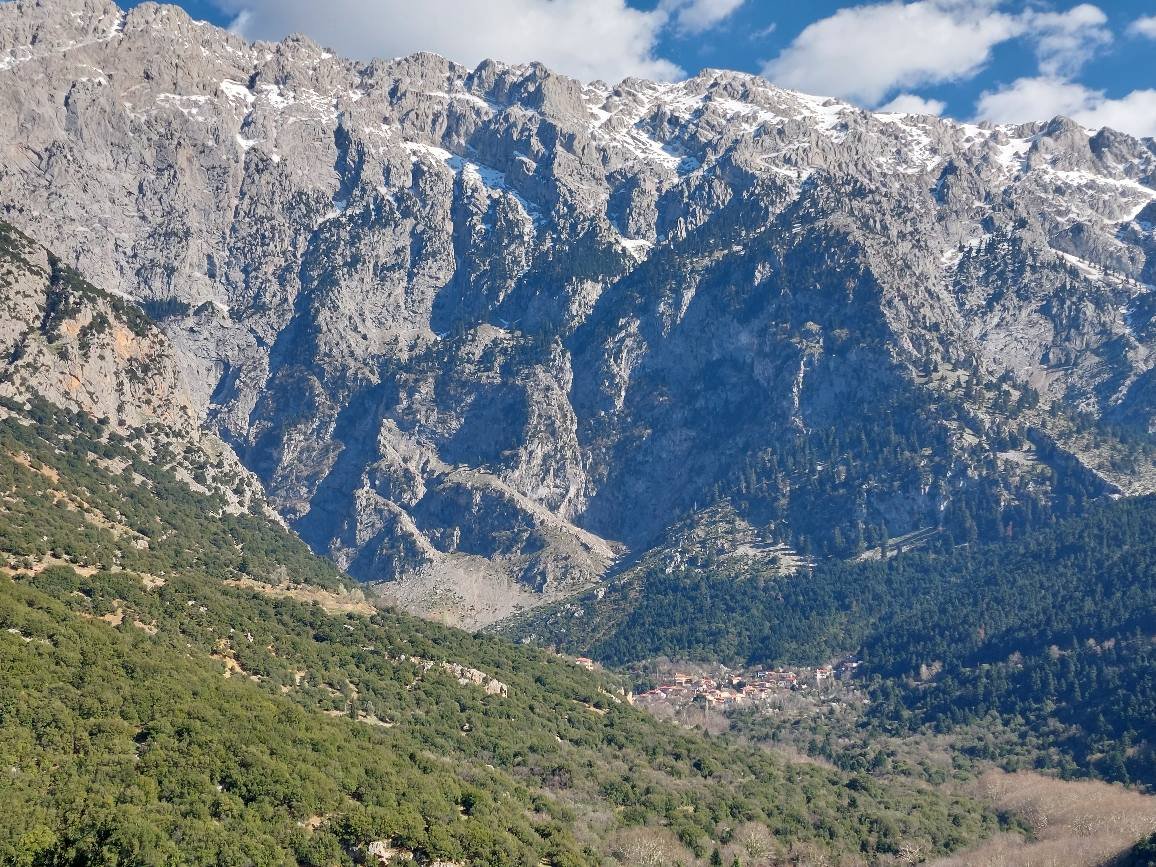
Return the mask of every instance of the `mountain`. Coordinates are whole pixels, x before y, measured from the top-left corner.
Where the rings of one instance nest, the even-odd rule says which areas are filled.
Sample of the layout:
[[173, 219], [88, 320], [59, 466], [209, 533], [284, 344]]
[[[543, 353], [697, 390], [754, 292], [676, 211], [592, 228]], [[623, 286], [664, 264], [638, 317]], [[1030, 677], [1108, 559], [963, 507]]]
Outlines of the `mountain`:
[[[706, 863], [708, 858], [790, 858], [792, 863], [888, 864], [905, 847], [936, 854], [958, 850], [1003, 826], [992, 806], [958, 791], [869, 780], [808, 764], [792, 764], [752, 746], [675, 729], [630, 706], [620, 679], [539, 650], [459, 631], [371, 605], [364, 592], [269, 515], [259, 496], [243, 502], [249, 481], [207, 453], [213, 435], [176, 429], [187, 410], [173, 379], [173, 347], [134, 304], [104, 292], [61, 266], [52, 254], [8, 226], [0, 226], [0, 280], [4, 285], [3, 332], [11, 362], [0, 377], [0, 615], [0, 865], [300, 864], [560, 865]], [[43, 395], [22, 391], [37, 382]]]
[[[218, 499], [197, 494], [105, 427], [54, 410], [31, 427], [12, 403], [0, 423], [0, 474], [6, 495], [21, 497], [21, 509], [6, 508], [2, 542], [10, 563], [0, 571], [0, 751], [7, 781], [1, 792], [0, 863], [246, 863], [353, 864], [356, 859], [417, 856], [447, 864], [596, 864], [637, 844], [687, 860], [730, 839], [732, 809], [742, 814], [741, 834], [774, 833], [797, 851], [886, 853], [910, 840], [943, 853], [980, 837], [995, 821], [981, 803], [928, 790], [871, 785], [871, 793], [853, 790], [838, 772], [790, 767], [760, 751], [678, 732], [629, 707], [614, 680], [544, 654], [375, 610], [331, 568], [268, 519], [229, 517]], [[86, 449], [132, 471], [120, 472], [84, 458]], [[126, 546], [122, 533], [149, 541], [147, 547]], [[19, 533], [24, 519], [37, 528], [35, 536]]]
[[0, 130], [0, 214], [103, 287], [138, 301], [171, 340], [190, 411], [259, 478], [278, 513], [315, 550], [413, 610], [476, 626], [569, 594], [645, 552], [706, 506], [730, 508], [787, 562], [857, 555], [895, 538], [957, 539], [1014, 537], [1108, 494], [1151, 492], [1156, 475], [1146, 440], [1156, 412], [1151, 370], [1156, 259], [1156, 144], [1107, 129], [1091, 132], [1064, 118], [1018, 126], [978, 126], [932, 117], [866, 112], [843, 103], [782, 90], [757, 77], [711, 70], [684, 82], [579, 83], [543, 68], [486, 62], [471, 70], [429, 54], [363, 64], [340, 58], [301, 37], [257, 45], [151, 2], [125, 12], [105, 0], [18, 0], [0, 5], [0, 112], [14, 120]]
[[[462, 67], [432, 55], [355, 64], [300, 38], [253, 44], [152, 2], [125, 12], [106, 0], [16, 0], [0, 8], [0, 263], [0, 816], [0, 864], [506, 864], [909, 863], [990, 843], [962, 859], [1069, 845], [1042, 833], [1055, 810], [993, 791], [991, 764], [1153, 786], [1153, 598], [1152, 283], [1156, 281], [1156, 143], [1056, 120], [1003, 128], [865, 111], [720, 70], [681, 83], [577, 83], [537, 65]], [[626, 678], [535, 646], [535, 641], [631, 664], [662, 654], [711, 662], [821, 662], [858, 652], [866, 677], [799, 695], [790, 714], [701, 715], [702, 732], [675, 727], [633, 707]], [[1146, 796], [1087, 781], [1064, 798], [1107, 797], [1097, 816], [1067, 810], [1076, 837], [1113, 822], [1111, 850], [1150, 832]], [[1010, 787], [1058, 791], [1056, 779], [1017, 774]], [[504, 632], [471, 634], [396, 610]]]

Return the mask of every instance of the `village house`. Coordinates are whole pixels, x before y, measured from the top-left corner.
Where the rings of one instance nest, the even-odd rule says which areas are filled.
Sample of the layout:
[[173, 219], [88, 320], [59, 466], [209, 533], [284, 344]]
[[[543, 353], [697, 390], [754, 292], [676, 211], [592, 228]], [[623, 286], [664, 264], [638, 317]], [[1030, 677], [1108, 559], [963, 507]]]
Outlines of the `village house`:
[[779, 701], [774, 697], [785, 691], [804, 691], [837, 677], [840, 681], [850, 678], [860, 665], [859, 661], [850, 656], [832, 665], [791, 670], [782, 667], [735, 672], [723, 668], [717, 678], [706, 675], [693, 675], [677, 671], [653, 688], [636, 696], [643, 703], [665, 703], [677, 709], [685, 707], [701, 697], [709, 707], [729, 708], [747, 703], [771, 705]]

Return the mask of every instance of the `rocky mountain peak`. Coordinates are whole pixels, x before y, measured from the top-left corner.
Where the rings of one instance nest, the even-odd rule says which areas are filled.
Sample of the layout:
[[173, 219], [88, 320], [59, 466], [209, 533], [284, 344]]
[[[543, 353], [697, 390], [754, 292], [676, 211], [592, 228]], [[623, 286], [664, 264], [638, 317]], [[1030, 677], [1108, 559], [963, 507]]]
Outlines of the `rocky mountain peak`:
[[727, 504], [769, 540], [845, 557], [861, 535], [942, 529], [961, 508], [995, 535], [1107, 490], [1147, 490], [1152, 468], [1117, 436], [1090, 431], [1108, 423], [1146, 431], [1156, 413], [1151, 394], [1156, 146], [1113, 131], [1091, 132], [1065, 119], [1015, 126], [971, 125], [934, 117], [868, 112], [835, 100], [782, 90], [755, 76], [711, 69], [685, 82], [579, 83], [540, 66], [484, 62], [472, 70], [431, 54], [361, 63], [339, 58], [301, 37], [259, 46], [154, 3], [122, 15], [111, 3], [55, 2], [0, 4], [0, 110], [20, 121], [0, 131], [0, 207], [7, 218], [99, 284], [142, 302], [175, 347], [195, 416], [227, 440], [306, 540], [363, 579], [386, 582], [406, 605], [479, 623], [594, 581], [623, 549], [641, 550], [704, 503]]

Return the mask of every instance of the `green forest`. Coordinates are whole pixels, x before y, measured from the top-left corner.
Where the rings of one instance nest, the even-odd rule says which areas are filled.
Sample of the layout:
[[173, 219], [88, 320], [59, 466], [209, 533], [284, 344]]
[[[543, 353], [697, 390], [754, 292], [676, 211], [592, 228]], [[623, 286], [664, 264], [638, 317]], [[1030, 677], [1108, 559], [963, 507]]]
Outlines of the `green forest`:
[[348, 581], [278, 525], [257, 514], [230, 514], [222, 497], [196, 494], [173, 471], [177, 454], [150, 454], [140, 440], [60, 410], [6, 403], [0, 413], [0, 544], [6, 561], [0, 579], [0, 863], [15, 865], [352, 864], [373, 840], [420, 857], [487, 865], [576, 865], [622, 861], [624, 834], [651, 829], [689, 864], [736, 852], [743, 829], [763, 827], [784, 863], [803, 846], [857, 863], [881, 863], [912, 842], [932, 853], [953, 851], [997, 831], [1001, 820], [986, 806], [952, 791], [884, 782], [806, 764], [788, 764], [763, 750], [683, 731], [636, 711], [623, 700], [623, 680], [575, 666], [545, 651], [449, 629], [394, 612], [370, 610]]
[[1156, 786], [1156, 647], [1156, 497], [1094, 503], [1084, 515], [1053, 524], [1019, 540], [953, 547], [946, 553], [906, 553], [883, 562], [825, 561], [808, 570], [785, 576], [742, 560], [703, 559], [673, 570], [646, 559], [598, 592], [579, 600], [584, 616], [574, 617], [574, 603], [534, 614], [511, 628], [512, 634], [591, 654], [609, 663], [625, 664], [659, 656], [750, 664], [817, 664], [852, 653], [862, 657], [874, 701], [869, 723], [889, 732], [946, 731], [984, 723], [980, 728], [1008, 727], [1015, 734], [999, 744], [980, 738], [975, 751], [991, 759], [1011, 759], [1077, 776], [1083, 774]]

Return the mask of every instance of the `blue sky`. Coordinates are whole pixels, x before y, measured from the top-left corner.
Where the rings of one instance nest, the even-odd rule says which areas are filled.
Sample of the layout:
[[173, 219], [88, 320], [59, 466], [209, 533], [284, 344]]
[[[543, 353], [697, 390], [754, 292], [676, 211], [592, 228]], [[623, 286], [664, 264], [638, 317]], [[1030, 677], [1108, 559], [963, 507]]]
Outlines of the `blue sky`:
[[518, 63], [538, 58], [551, 67], [583, 79], [601, 78], [613, 82], [629, 74], [673, 80], [713, 66], [759, 73], [784, 86], [843, 98], [867, 107], [940, 113], [963, 119], [985, 118], [1008, 123], [1067, 114], [1090, 126], [1110, 125], [1140, 135], [1156, 136], [1156, 0], [1102, 0], [1098, 4], [1058, 0], [894, 0], [866, 3], [825, 0], [398, 0], [180, 0], [191, 15], [230, 26], [253, 38], [276, 39], [300, 31], [351, 57], [394, 56], [429, 49], [470, 65], [487, 56]]

